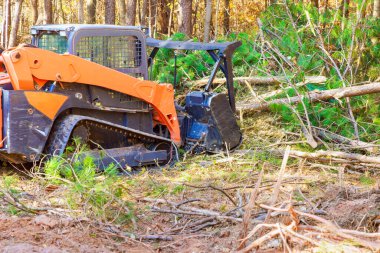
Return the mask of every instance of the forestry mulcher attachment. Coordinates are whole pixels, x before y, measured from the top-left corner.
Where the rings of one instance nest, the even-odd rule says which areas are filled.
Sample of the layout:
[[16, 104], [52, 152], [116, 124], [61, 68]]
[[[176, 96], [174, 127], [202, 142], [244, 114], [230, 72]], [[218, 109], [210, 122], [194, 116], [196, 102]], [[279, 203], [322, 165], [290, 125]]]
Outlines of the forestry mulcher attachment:
[[[46, 25], [31, 27], [32, 43], [3, 51], [0, 56], [0, 85], [1, 89], [0, 132], [0, 160], [16, 163], [22, 163], [40, 160], [45, 155], [61, 155], [76, 136], [90, 147], [89, 152], [102, 168], [113, 162], [123, 166], [135, 167], [169, 163], [178, 157], [178, 147], [197, 152], [223, 152], [236, 148], [241, 142], [242, 136], [236, 121], [231, 57], [235, 49], [240, 46], [240, 42], [222, 43], [210, 43], [162, 41], [149, 38], [143, 28], [105, 25]], [[161, 84], [148, 80], [148, 70], [160, 48], [167, 48], [175, 50], [206, 50], [215, 62], [209, 81], [204, 91], [193, 91], [186, 95], [184, 107], [177, 105], [174, 100], [174, 90], [172, 84]], [[228, 94], [219, 94], [211, 92], [213, 79], [219, 69], [225, 74]], [[148, 55], [147, 47], [151, 48]]]

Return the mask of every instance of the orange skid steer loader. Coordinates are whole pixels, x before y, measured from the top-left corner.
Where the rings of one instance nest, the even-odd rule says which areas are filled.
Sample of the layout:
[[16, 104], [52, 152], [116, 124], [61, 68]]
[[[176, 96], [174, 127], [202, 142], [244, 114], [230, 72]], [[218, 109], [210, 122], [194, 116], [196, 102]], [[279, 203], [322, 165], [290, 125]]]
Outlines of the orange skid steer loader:
[[[23, 45], [3, 51], [0, 56], [0, 128], [0, 160], [16, 163], [21, 163], [39, 160], [44, 155], [61, 155], [74, 138], [79, 138], [90, 147], [89, 154], [94, 157], [99, 167], [103, 168], [116, 161], [121, 166], [136, 167], [172, 163], [178, 156], [178, 147], [195, 152], [222, 152], [235, 149], [241, 143], [242, 135], [236, 121], [231, 57], [235, 49], [240, 46], [240, 42], [220, 43], [210, 43], [162, 41], [148, 37], [143, 28], [106, 25], [45, 25], [32, 27], [31, 31], [32, 39], [31, 44]], [[204, 90], [191, 92], [186, 95], [185, 104], [181, 106], [175, 103], [173, 84], [160, 84], [149, 80], [148, 71], [161, 47], [176, 50], [206, 50], [215, 61], [209, 81]], [[228, 94], [219, 94], [211, 92], [213, 79], [219, 69], [225, 74]], [[150, 55], [146, 47], [150, 47]]]

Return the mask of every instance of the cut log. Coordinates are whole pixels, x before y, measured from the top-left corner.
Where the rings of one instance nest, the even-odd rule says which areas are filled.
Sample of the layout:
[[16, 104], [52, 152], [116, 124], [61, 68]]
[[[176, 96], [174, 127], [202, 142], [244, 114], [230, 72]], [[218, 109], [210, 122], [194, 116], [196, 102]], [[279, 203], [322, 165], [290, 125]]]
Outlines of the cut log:
[[[283, 83], [287, 81], [287, 78], [283, 76], [269, 77], [265, 77], [255, 76], [253, 77], [235, 77], [234, 80], [240, 83], [243, 83], [248, 82], [249, 84], [256, 85], [273, 85]], [[322, 83], [326, 81], [327, 80], [325, 76], [306, 76], [305, 79], [304, 83]], [[205, 78], [207, 79], [202, 79], [194, 82], [196, 86], [200, 86], [205, 85], [208, 83], [209, 79]], [[222, 84], [226, 82], [226, 78], [215, 78], [213, 82], [213, 84]]]
[[335, 89], [320, 91], [312, 91], [302, 96], [297, 96], [288, 98], [278, 99], [266, 102], [258, 102], [247, 104], [238, 104], [236, 109], [243, 112], [250, 111], [263, 111], [269, 109], [270, 105], [279, 104], [293, 104], [301, 102], [302, 99], [307, 98], [310, 102], [319, 101], [324, 101], [330, 99], [337, 99], [376, 93], [380, 93], [380, 82], [376, 82], [363, 85]]
[[[380, 164], [380, 157], [370, 156], [363, 155], [354, 153], [349, 153], [337, 151], [328, 151], [320, 150], [316, 152], [310, 153], [312, 152], [306, 152], [294, 150], [290, 150], [290, 156], [293, 157], [297, 157], [315, 160], [324, 159], [332, 159], [330, 160], [338, 159], [342, 160], [341, 159], [359, 163], [378, 164]], [[272, 151], [282, 156], [285, 152], [286, 151], [277, 149]]]

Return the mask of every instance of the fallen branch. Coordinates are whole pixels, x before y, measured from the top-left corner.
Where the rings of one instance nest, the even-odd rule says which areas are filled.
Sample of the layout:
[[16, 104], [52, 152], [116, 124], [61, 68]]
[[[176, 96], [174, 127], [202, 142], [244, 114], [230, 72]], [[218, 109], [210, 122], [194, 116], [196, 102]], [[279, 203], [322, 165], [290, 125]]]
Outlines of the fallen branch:
[[192, 233], [200, 230], [208, 226], [212, 226], [218, 224], [219, 222], [213, 217], [207, 217], [196, 221], [189, 224], [187, 223], [183, 226], [175, 228], [169, 230], [164, 232], [164, 234], [178, 234], [178, 232], [181, 233], [186, 229], [191, 230], [187, 233]]
[[183, 205], [194, 202], [199, 201], [201, 201], [201, 199], [189, 199], [184, 201], [183, 201], [177, 204], [175, 207], [178, 208], [182, 205]]
[[[380, 164], [380, 157], [370, 156], [363, 155], [354, 153], [349, 153], [337, 151], [327, 151], [321, 150], [312, 153], [308, 152], [299, 151], [295, 150], [291, 150], [290, 152], [290, 156], [316, 160], [322, 159], [324, 160], [328, 160], [341, 159], [350, 161], [354, 163], [363, 163], [376, 164]], [[278, 153], [280, 155], [285, 154], [284, 150], [274, 150], [274, 153]], [[343, 162], [345, 161], [341, 161], [339, 162]]]
[[[181, 209], [187, 211], [196, 212], [206, 214], [204, 215], [215, 216], [220, 215], [220, 213], [211, 210], [196, 208], [192, 207], [180, 206], [182, 207], [178, 207], [178, 209]], [[143, 198], [142, 201], [153, 202], [159, 204], [167, 204], [171, 206], [172, 208], [177, 209], [178, 203], [173, 202], [163, 199], [159, 199]], [[181, 202], [180, 204], [181, 205]]]
[[222, 189], [217, 187], [210, 184], [209, 187], [220, 192], [226, 196], [236, 207], [237, 205], [233, 198], [227, 193]]
[[248, 111], [261, 111], [268, 110], [271, 105], [278, 104], [292, 104], [301, 102], [306, 97], [310, 102], [317, 101], [324, 101], [330, 99], [339, 99], [341, 98], [359, 96], [368, 94], [379, 93], [380, 91], [380, 82], [373, 83], [362, 85], [329, 90], [321, 91], [312, 91], [303, 96], [298, 96], [287, 98], [277, 99], [266, 102], [258, 102], [247, 104], [238, 104], [236, 109], [243, 112]]
[[186, 211], [181, 210], [165, 209], [161, 209], [156, 207], [152, 207], [152, 212], [169, 213], [181, 215], [185, 215], [204, 216], [215, 217], [215, 218], [223, 220], [229, 220], [237, 222], [242, 222], [242, 220], [243, 219], [230, 216], [223, 215], [218, 213], [219, 214], [212, 214], [205, 212]]
[[189, 187], [204, 189], [210, 188], [211, 189], [216, 190], [220, 192], [224, 195], [236, 206], [237, 206], [236, 201], [226, 192], [225, 191], [225, 190], [216, 186], [214, 186], [211, 184], [210, 184], [206, 186], [196, 186], [184, 183], [182, 184]]
[[126, 233], [126, 235], [129, 235], [130, 237], [134, 237], [138, 240], [152, 240], [169, 241], [173, 241], [173, 237], [165, 235], [138, 235]]
[[313, 130], [317, 136], [324, 140], [350, 146], [353, 149], [358, 149], [365, 150], [372, 153], [377, 151], [380, 145], [377, 145], [365, 142], [358, 140], [353, 140], [343, 136], [334, 133], [321, 128], [312, 126]]
[[152, 212], [169, 213], [181, 215], [189, 215], [200, 216], [213, 217], [217, 219], [224, 220], [229, 220], [237, 222], [242, 222], [242, 219], [231, 216], [229, 216], [210, 210], [192, 207], [182, 206], [179, 207], [179, 204], [174, 202], [169, 201], [164, 199], [158, 199], [144, 198], [139, 200], [161, 204], [166, 204], [171, 206], [171, 209], [165, 209], [159, 208], [155, 206], [152, 207]]
[[[47, 207], [45, 208], [37, 208], [28, 206], [24, 204], [10, 192], [5, 190], [0, 190], [0, 194], [1, 200], [2, 198], [4, 202], [9, 204], [20, 210], [28, 213], [37, 214], [40, 212], [47, 212], [51, 210], [54, 210], [54, 208]], [[58, 208], [55, 209], [58, 210]]]
[[[286, 82], [289, 78], [283, 77], [285, 76], [265, 77], [255, 76], [253, 77], [236, 77], [235, 76], [234, 81], [241, 83], [246, 83], [256, 85], [274, 85]], [[326, 77], [324, 76], [306, 76], [305, 79], [304, 83], [322, 83], [326, 81]], [[209, 79], [205, 78], [194, 82], [196, 86], [200, 86], [205, 85], [208, 83]], [[222, 84], [226, 82], [226, 78], [215, 78], [213, 82], [213, 84]]]

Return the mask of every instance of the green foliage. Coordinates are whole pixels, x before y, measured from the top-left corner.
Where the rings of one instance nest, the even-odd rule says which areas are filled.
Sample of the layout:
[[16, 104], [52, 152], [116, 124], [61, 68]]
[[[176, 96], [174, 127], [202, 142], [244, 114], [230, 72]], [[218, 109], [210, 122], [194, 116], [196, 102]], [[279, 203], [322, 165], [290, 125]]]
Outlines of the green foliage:
[[[300, 94], [305, 94], [309, 91], [333, 89], [364, 81], [377, 79], [380, 71], [380, 45], [378, 37], [380, 33], [380, 23], [376, 19], [369, 17], [357, 17], [357, 11], [351, 11], [349, 17], [344, 17], [337, 9], [328, 8], [318, 11], [312, 4], [297, 3], [288, 1], [281, 4], [273, 4], [261, 13], [260, 19], [262, 24], [261, 28], [264, 38], [253, 32], [245, 33], [233, 33], [218, 41], [231, 41], [238, 40], [242, 42], [242, 46], [237, 49], [233, 57], [234, 76], [285, 76], [289, 78], [288, 84], [305, 81], [305, 76], [318, 75], [324, 75], [328, 77], [326, 84], [315, 84], [311, 83], [303, 87], [289, 87], [284, 92], [268, 99], [291, 97]], [[287, 130], [295, 130], [300, 127], [300, 118], [304, 120], [309, 119], [312, 125], [324, 128], [350, 138], [354, 135], [354, 128], [347, 111], [347, 105], [344, 100], [339, 101], [332, 99], [326, 102], [310, 104], [305, 98], [306, 110], [302, 104], [294, 107], [295, 111], [288, 108], [284, 105], [274, 105], [271, 110], [280, 114]], [[184, 94], [187, 90], [194, 88], [188, 82], [208, 76], [214, 63], [208, 53], [203, 51], [191, 51], [187, 52], [180, 50], [176, 52], [177, 58], [177, 94]], [[379, 131], [379, 106], [373, 95], [351, 99], [351, 106], [359, 126], [360, 139], [371, 141]], [[162, 48], [157, 55], [151, 73], [153, 78], [161, 82], [174, 83], [174, 51]], [[242, 98], [251, 96], [245, 85], [235, 84], [237, 97]], [[352, 2], [359, 8], [364, 4], [363, 9], [367, 9], [368, 2], [356, 0]], [[186, 36], [182, 34], [173, 34], [171, 40], [185, 40]], [[215, 91], [221, 92], [225, 91], [223, 85]]]
[[[344, 18], [332, 8], [320, 13], [313, 6], [300, 3], [293, 3], [287, 2], [288, 12], [285, 4], [270, 6], [262, 15], [263, 30], [271, 44], [275, 48], [287, 59], [292, 63], [292, 67], [288, 66], [281, 57], [275, 57], [282, 65], [282, 73], [293, 77], [293, 83], [301, 80], [307, 75], [319, 75], [324, 72], [328, 76], [328, 80], [324, 85], [316, 84], [309, 84], [305, 87], [297, 88], [298, 93], [303, 94], [316, 89], [321, 90], [340, 88], [349, 83], [354, 83], [369, 80], [375, 80], [379, 75], [380, 56], [379, 43], [374, 41], [380, 30], [380, 23], [371, 18], [364, 18], [358, 19], [356, 12], [352, 11], [349, 17]], [[310, 104], [308, 100], [304, 100], [307, 112], [301, 104], [294, 107], [302, 119], [306, 119], [306, 113], [312, 125], [324, 128], [350, 138], [354, 135], [353, 125], [347, 112], [347, 105], [344, 100], [338, 101], [333, 99], [327, 102]], [[359, 133], [362, 140], [372, 141], [379, 130], [378, 125], [379, 106], [375, 100], [374, 96], [363, 96], [351, 99], [351, 106], [359, 126]], [[294, 112], [284, 105], [275, 105], [271, 109], [280, 114], [288, 129], [292, 130], [299, 127], [299, 120]], [[282, 98], [294, 95], [289, 93], [295, 89], [290, 89], [272, 98]], [[269, 74], [275, 74], [277, 70], [273, 69]], [[354, 1], [360, 6], [364, 2]], [[344, 77], [343, 82], [340, 75]]]
[[[154, 65], [150, 71], [152, 78], [160, 82], [174, 83], [175, 53], [177, 57], [177, 83], [182, 85], [179, 88], [180, 90], [186, 88], [186, 84], [188, 81], [192, 81], [200, 79], [210, 74], [214, 61], [206, 51], [190, 51], [188, 52], [181, 50], [174, 51], [169, 49], [160, 49], [155, 58]], [[243, 42], [243, 45], [236, 50], [233, 58], [234, 72], [236, 76], [245, 75], [249, 70], [251, 65], [258, 63], [262, 53], [256, 51], [252, 46], [252, 41], [254, 37], [245, 33], [241, 33], [239, 34], [231, 34], [229, 37], [221, 39], [220, 42], [239, 40]], [[186, 38], [184, 34], [178, 33], [169, 38], [175, 41], [182, 41]], [[196, 37], [193, 41], [197, 41]]]
[[[3, 197], [5, 193], [6, 194], [17, 195], [21, 192], [19, 188], [20, 178], [16, 175], [7, 175], [2, 177], [2, 182], [0, 185], [0, 197]], [[18, 208], [13, 205], [13, 204], [5, 202], [5, 211], [11, 215], [17, 215], [22, 214], [22, 211]]]
[[179, 195], [180, 194], [185, 190], [185, 186], [183, 185], [178, 185], [176, 186], [172, 189], [171, 194], [175, 195]]
[[14, 187], [18, 184], [19, 180], [19, 178], [15, 175], [7, 175], [9, 176], [4, 176], [2, 182], [3, 180], [3, 187], [8, 190], [10, 190], [14, 189]]
[[84, 206], [85, 215], [92, 218], [100, 219], [105, 221], [114, 220], [121, 223], [125, 223], [134, 218], [133, 210], [131, 204], [125, 200], [125, 194], [122, 187], [123, 178], [119, 176], [118, 169], [114, 164], [110, 164], [104, 171], [98, 171], [94, 159], [90, 156], [86, 156], [84, 152], [88, 149], [78, 141], [75, 141], [75, 146], [68, 148], [70, 155], [62, 156], [56, 156], [47, 161], [41, 169], [45, 176], [45, 183], [49, 185], [60, 185], [67, 188], [66, 201], [71, 209], [76, 209]]
[[359, 179], [361, 184], [369, 186], [374, 185], [376, 182], [374, 178], [372, 177], [371, 176], [368, 172], [365, 172], [365, 174], [360, 176], [360, 178]]

